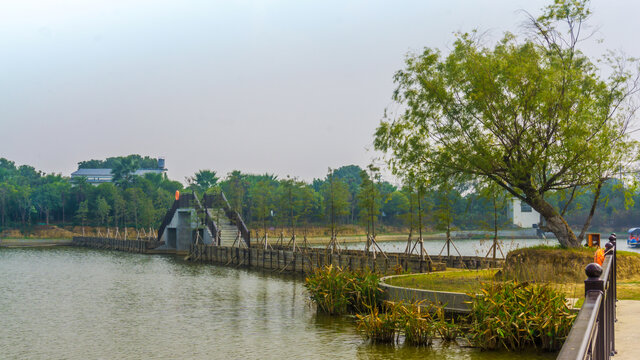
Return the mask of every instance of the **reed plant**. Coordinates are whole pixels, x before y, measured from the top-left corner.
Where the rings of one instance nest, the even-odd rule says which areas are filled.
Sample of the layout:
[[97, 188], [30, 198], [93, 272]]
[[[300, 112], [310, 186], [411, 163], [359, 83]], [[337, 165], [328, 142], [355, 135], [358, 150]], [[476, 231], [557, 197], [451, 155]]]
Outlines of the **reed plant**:
[[451, 317], [451, 318], [447, 320], [445, 312], [443, 307], [438, 307], [435, 312], [434, 327], [441, 339], [445, 342], [451, 342], [456, 340], [459, 336], [461, 332], [461, 326], [455, 322], [455, 317]]
[[357, 272], [345, 270], [339, 267], [331, 265], [315, 270], [310, 276], [306, 278], [305, 286], [309, 292], [313, 302], [317, 304], [319, 310], [328, 314], [337, 315], [352, 313], [366, 313], [378, 307], [381, 302], [382, 289], [379, 286], [380, 275], [368, 271], [364, 272]]
[[435, 323], [432, 315], [433, 309], [433, 305], [423, 307], [421, 303], [415, 303], [400, 307], [399, 309], [402, 314], [399, 325], [404, 333], [406, 343], [414, 345], [431, 345], [433, 341], [435, 329]]
[[480, 295], [470, 294], [472, 298], [471, 328], [468, 337], [472, 345], [485, 349], [505, 349], [511, 351], [524, 349], [532, 347], [550, 351], [554, 351], [559, 349], [570, 331], [575, 315], [569, 310], [564, 294], [544, 284], [519, 283], [515, 281], [507, 281], [502, 283], [484, 284]]
[[397, 341], [398, 335], [398, 322], [399, 324], [401, 314], [396, 311], [389, 311], [381, 313], [378, 308], [372, 308], [370, 313], [365, 315], [357, 314], [357, 326], [366, 339], [370, 340], [374, 343], [393, 343]]

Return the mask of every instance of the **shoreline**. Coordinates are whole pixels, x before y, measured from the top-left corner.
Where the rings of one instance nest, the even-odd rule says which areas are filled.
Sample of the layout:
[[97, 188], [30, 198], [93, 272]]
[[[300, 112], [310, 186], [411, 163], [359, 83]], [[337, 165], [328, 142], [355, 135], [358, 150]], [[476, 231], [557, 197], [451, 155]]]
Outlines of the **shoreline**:
[[72, 239], [22, 239], [4, 238], [0, 240], [0, 247], [7, 248], [37, 247], [47, 247], [64, 246], [68, 246], [72, 244]]
[[[67, 246], [71, 244], [73, 238], [0, 238], [0, 247], [12, 248], [21, 247], [40, 247]], [[380, 242], [394, 242], [407, 241], [409, 234], [379, 234], [375, 239]], [[366, 243], [366, 234], [361, 235], [353, 235], [337, 236], [340, 243]], [[330, 236], [307, 236], [307, 242], [312, 245], [320, 245], [327, 244], [330, 240]], [[491, 240], [492, 238], [475, 234], [471, 234], [471, 236], [451, 236], [452, 240]], [[446, 240], [445, 234], [430, 234], [423, 236], [424, 241], [442, 241]], [[498, 240], [528, 239], [538, 239], [537, 237], [529, 236], [501, 236]], [[269, 244], [275, 244], [280, 241], [278, 237], [269, 237]], [[303, 240], [303, 236], [297, 236], [296, 241], [299, 245]], [[283, 240], [286, 245], [290, 241], [290, 237], [285, 236]], [[252, 241], [262, 241], [259, 239], [252, 239]], [[418, 237], [413, 237], [414, 242]]]

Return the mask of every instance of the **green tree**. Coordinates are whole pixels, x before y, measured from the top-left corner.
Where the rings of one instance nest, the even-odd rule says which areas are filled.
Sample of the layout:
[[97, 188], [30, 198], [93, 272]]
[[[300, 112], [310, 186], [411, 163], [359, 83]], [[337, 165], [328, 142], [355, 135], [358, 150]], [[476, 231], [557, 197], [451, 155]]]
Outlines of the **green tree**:
[[360, 185], [362, 182], [361, 174], [363, 169], [356, 165], [347, 165], [335, 169], [335, 177], [346, 183], [349, 193], [349, 223], [355, 223], [358, 208], [357, 205], [358, 201], [357, 197], [360, 190]]
[[347, 185], [342, 181], [336, 177], [333, 170], [329, 167], [327, 176], [322, 186], [322, 191], [324, 199], [326, 215], [329, 221], [330, 229], [332, 238], [337, 237], [337, 226], [340, 222], [340, 218], [349, 214], [349, 193]]
[[205, 193], [209, 189], [217, 185], [219, 179], [216, 175], [216, 172], [211, 170], [200, 170], [195, 173], [193, 177], [186, 178], [189, 186], [201, 193]]
[[252, 212], [262, 226], [265, 236], [267, 231], [267, 220], [270, 216], [273, 204], [274, 191], [275, 191], [273, 184], [267, 180], [261, 180], [252, 187], [250, 189], [250, 195], [252, 199]]
[[137, 159], [129, 157], [125, 157], [116, 162], [112, 168], [111, 167], [112, 180], [115, 184], [123, 188], [127, 187], [134, 181], [135, 177], [135, 171], [139, 169], [139, 165]]
[[0, 214], [1, 224], [3, 228], [7, 225], [7, 219], [9, 204], [15, 200], [13, 199], [17, 196], [17, 191], [14, 185], [7, 182], [2, 182], [0, 185]]
[[236, 169], [228, 174], [225, 183], [224, 189], [231, 207], [235, 210], [242, 214], [243, 214], [243, 202], [249, 186], [246, 177], [247, 176]]
[[84, 228], [89, 212], [88, 200], [84, 200], [86, 201], [81, 202], [76, 213], [76, 219], [81, 223], [83, 234], [84, 236]]
[[530, 205], [543, 216], [548, 227], [563, 246], [576, 247], [580, 242], [558, 210], [545, 199], [547, 193], [579, 186], [596, 185], [620, 170], [628, 168], [637, 155], [637, 144], [627, 136], [627, 126], [635, 109], [630, 97], [637, 89], [638, 77], [625, 66], [633, 61], [615, 56], [605, 57], [604, 61], [611, 66], [608, 78], [603, 79], [597, 65], [577, 47], [583, 40], [584, 23], [590, 13], [585, 1], [570, 1], [556, 0], [539, 18], [530, 18], [531, 36], [520, 38], [508, 32], [494, 47], [483, 47], [474, 34], [459, 34], [450, 53], [445, 57], [437, 50], [427, 48], [420, 54], [408, 56], [405, 69], [395, 75], [396, 88], [393, 98], [402, 105], [403, 112], [392, 120], [383, 120], [376, 133], [375, 147], [388, 153], [392, 169], [397, 174], [409, 171], [417, 165], [425, 169], [427, 173], [443, 178], [482, 179], [496, 183], [515, 197]]
[[111, 210], [111, 207], [106, 200], [102, 196], [98, 196], [97, 200], [96, 201], [95, 209], [96, 215], [99, 220], [100, 225], [103, 226], [105, 225], [108, 219], [109, 214]]

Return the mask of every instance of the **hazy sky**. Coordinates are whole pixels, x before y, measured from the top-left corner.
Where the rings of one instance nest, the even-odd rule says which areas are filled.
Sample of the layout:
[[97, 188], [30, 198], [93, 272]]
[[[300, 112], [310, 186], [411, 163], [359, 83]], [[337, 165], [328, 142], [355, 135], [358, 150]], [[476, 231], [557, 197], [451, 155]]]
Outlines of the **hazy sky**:
[[[181, 181], [199, 169], [210, 168], [223, 175], [234, 169], [255, 173], [289, 174], [308, 180], [326, 175], [327, 168], [356, 163], [364, 167], [376, 154], [371, 151], [372, 135], [386, 108], [392, 105], [393, 73], [402, 67], [405, 54], [427, 46], [445, 49], [452, 44], [454, 31], [487, 30], [494, 40], [505, 30], [517, 31], [525, 18], [518, 10], [525, 9], [535, 14], [548, 2], [516, 0], [490, 1], [464, 0], [434, 1], [313, 1], [79, 0], [0, 0], [0, 156], [44, 170], [69, 175], [82, 160], [135, 153], [166, 158], [170, 177]], [[637, 38], [640, 33], [639, 6], [632, 1], [594, 1], [592, 24], [599, 26], [598, 38], [606, 39], [602, 48], [592, 47], [594, 53], [606, 48], [623, 49], [630, 55], [640, 56]]]

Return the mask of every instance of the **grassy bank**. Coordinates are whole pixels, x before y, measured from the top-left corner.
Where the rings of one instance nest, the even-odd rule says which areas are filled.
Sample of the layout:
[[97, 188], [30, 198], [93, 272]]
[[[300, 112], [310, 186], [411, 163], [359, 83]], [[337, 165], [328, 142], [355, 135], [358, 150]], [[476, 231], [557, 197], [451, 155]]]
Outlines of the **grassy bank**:
[[[386, 280], [390, 285], [429, 290], [469, 293], [476, 293], [480, 291], [481, 284], [515, 279], [522, 282], [531, 282], [548, 284], [552, 287], [563, 292], [569, 298], [575, 298], [579, 299], [584, 297], [585, 266], [593, 261], [594, 249], [563, 249], [555, 247], [535, 247], [516, 250], [508, 254], [504, 269], [474, 270], [449, 269], [445, 272], [438, 273], [409, 275]], [[626, 251], [618, 251], [618, 298], [625, 300], [640, 300], [640, 254]]]

